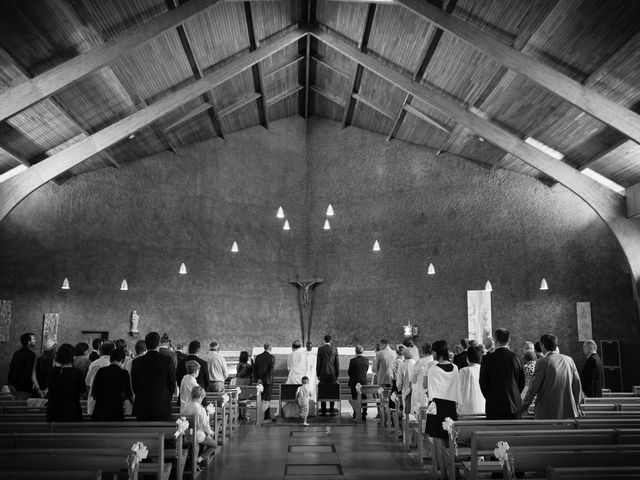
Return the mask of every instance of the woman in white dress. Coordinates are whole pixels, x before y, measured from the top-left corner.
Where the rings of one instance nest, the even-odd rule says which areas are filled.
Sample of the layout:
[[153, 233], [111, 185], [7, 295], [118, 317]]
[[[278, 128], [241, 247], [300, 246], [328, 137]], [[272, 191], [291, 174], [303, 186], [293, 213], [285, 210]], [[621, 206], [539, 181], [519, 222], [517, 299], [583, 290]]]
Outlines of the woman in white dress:
[[292, 350], [287, 360], [287, 367], [289, 372], [286, 384], [302, 384], [302, 377], [307, 374], [307, 357], [305, 353], [301, 348], [301, 343], [299, 340], [295, 340], [292, 344]]
[[469, 347], [467, 351], [467, 356], [469, 365], [459, 370], [462, 397], [459, 409], [461, 414], [485, 414], [485, 399], [480, 388], [479, 381], [481, 357], [482, 356], [480, 347]]

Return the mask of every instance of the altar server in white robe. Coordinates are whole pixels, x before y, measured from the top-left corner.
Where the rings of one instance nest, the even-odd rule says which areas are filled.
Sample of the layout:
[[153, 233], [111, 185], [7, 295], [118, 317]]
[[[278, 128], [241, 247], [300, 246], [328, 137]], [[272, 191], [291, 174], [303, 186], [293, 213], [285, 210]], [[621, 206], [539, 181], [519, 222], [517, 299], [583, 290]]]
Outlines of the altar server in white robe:
[[299, 340], [295, 340], [292, 344], [292, 351], [289, 355], [287, 361], [287, 367], [289, 371], [288, 377], [286, 383], [289, 384], [302, 384], [302, 377], [307, 374], [307, 355], [301, 348], [301, 343]]

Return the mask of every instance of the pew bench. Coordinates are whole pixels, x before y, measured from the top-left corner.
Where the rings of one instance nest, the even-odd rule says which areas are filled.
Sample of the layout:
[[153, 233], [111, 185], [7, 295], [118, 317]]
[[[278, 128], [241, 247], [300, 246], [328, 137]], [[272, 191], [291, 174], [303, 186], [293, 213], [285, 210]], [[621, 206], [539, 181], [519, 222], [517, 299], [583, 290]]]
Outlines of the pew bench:
[[[355, 400], [351, 400], [352, 406], [354, 410], [356, 422], [363, 422], [361, 415], [362, 408], [368, 408], [373, 405], [379, 412], [381, 405], [381, 396], [379, 392], [379, 387], [376, 385], [362, 385], [360, 390], [357, 394], [357, 398]], [[380, 424], [383, 424], [383, 419], [381, 414]]]
[[50, 433], [4, 434], [0, 435], [0, 446], [9, 451], [18, 451], [18, 454], [27, 451], [37, 452], [39, 449], [54, 453], [62, 453], [66, 450], [72, 449], [77, 453], [97, 451], [109, 451], [113, 453], [130, 451], [133, 444], [141, 441], [148, 449], [148, 459], [153, 460], [139, 464], [139, 472], [145, 474], [155, 474], [158, 480], [168, 480], [172, 467], [171, 463], [165, 463], [164, 433], [159, 433], [121, 432], [108, 434], [102, 431], [98, 433]]
[[255, 410], [255, 425], [261, 425], [264, 421], [264, 412], [262, 402], [262, 394], [258, 392], [256, 385], [240, 385], [241, 393], [238, 397], [238, 408], [242, 408], [246, 411]]
[[547, 466], [546, 480], [597, 480], [620, 479], [635, 479], [640, 478], [640, 466], [633, 466], [629, 467], [621, 466], [593, 467], [561, 467]]
[[110, 479], [116, 477], [120, 479], [138, 480], [138, 465], [134, 460], [135, 454], [129, 450], [117, 449], [85, 449], [81, 450], [73, 449], [43, 449], [6, 450], [0, 450], [0, 477], [4, 477], [4, 472], [26, 470], [33, 473], [38, 473], [41, 478], [47, 478], [50, 472], [73, 471], [85, 471], [100, 468], [104, 477]]
[[[59, 471], [50, 471], [46, 473], [46, 480], [102, 480], [102, 470], [79, 470], [75, 471], [65, 470]], [[2, 471], [2, 476], [3, 480], [42, 480], [43, 476], [43, 472], [39, 471], [22, 471]]]
[[630, 466], [640, 466], [640, 445], [636, 444], [626, 445], [579, 445], [510, 447], [509, 452], [509, 457], [503, 466], [503, 478], [510, 478], [510, 472], [514, 470], [520, 472], [531, 472], [538, 477], [545, 478], [548, 466], [557, 467], [607, 467]]
[[481, 472], [499, 472], [503, 469], [492, 462], [483, 462], [492, 455], [498, 441], [506, 441], [511, 447], [540, 446], [562, 446], [566, 444], [579, 445], [588, 445], [592, 444], [605, 445], [617, 444], [624, 434], [624, 430], [605, 429], [579, 430], [575, 429], [567, 430], [525, 430], [516, 431], [493, 430], [473, 432], [471, 440], [471, 452], [470, 461], [463, 461], [462, 466], [465, 473], [465, 478], [474, 479], [478, 478], [479, 467], [483, 467]]

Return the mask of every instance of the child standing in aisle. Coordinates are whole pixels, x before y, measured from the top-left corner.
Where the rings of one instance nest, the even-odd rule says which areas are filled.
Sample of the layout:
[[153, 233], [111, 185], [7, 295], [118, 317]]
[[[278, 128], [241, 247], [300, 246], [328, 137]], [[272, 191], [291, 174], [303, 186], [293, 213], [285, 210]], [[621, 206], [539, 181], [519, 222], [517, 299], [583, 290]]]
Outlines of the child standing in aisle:
[[299, 405], [302, 419], [303, 421], [303, 425], [310, 425], [307, 423], [307, 419], [309, 412], [309, 403], [310, 399], [309, 380], [308, 376], [303, 376], [301, 380], [302, 380], [302, 384], [296, 391], [296, 399]]

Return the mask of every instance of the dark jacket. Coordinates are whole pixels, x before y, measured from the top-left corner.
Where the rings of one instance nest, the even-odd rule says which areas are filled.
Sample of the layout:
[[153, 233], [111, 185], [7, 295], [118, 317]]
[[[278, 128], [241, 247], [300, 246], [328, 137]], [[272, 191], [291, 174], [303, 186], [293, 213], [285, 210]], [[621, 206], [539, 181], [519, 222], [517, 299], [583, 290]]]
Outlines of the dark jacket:
[[[25, 346], [16, 351], [13, 355], [9, 367], [8, 384], [14, 387], [17, 391], [26, 392], [31, 392], [33, 388], [31, 377], [34, 363], [36, 356], [34, 352]], [[46, 385], [42, 385], [41, 388], [45, 386]]]
[[525, 384], [525, 379], [523, 366], [517, 355], [507, 348], [498, 347], [494, 352], [486, 354], [482, 361], [480, 372], [480, 388], [486, 400], [485, 412], [489, 416], [513, 415], [520, 413], [522, 404], [521, 393]]
[[319, 379], [328, 379], [332, 376], [336, 381], [340, 371], [338, 353], [337, 348], [329, 344], [324, 344], [318, 348], [317, 357], [316, 373]]
[[183, 360], [178, 362], [178, 365], [176, 371], [176, 380], [178, 385], [180, 385], [183, 377], [186, 375], [186, 361], [195, 361], [199, 363], [200, 367], [200, 371], [196, 379], [199, 385], [203, 387], [207, 391], [210, 382], [208, 369], [206, 361], [202, 359], [198, 356], [194, 354], [188, 354]]
[[82, 421], [82, 411], [80, 401], [80, 397], [86, 390], [85, 380], [80, 370], [74, 367], [63, 367], [57, 366], [50, 369], [48, 381], [39, 387], [49, 386], [48, 399], [46, 410], [46, 417], [48, 422], [78, 421]]
[[171, 357], [160, 354], [157, 350], [149, 350], [146, 354], [136, 358], [132, 361], [131, 376], [132, 387], [135, 394], [135, 401], [133, 407], [133, 414], [140, 420], [166, 420], [170, 418], [172, 409], [171, 400], [176, 388], [175, 370], [171, 367]]
[[269, 384], [273, 383], [273, 370], [275, 367], [275, 356], [267, 351], [264, 352], [256, 356], [253, 371], [254, 382], [261, 380], [263, 384]]
[[171, 365], [173, 369], [174, 374], [177, 368], [178, 360], [176, 352], [167, 347], [160, 347], [159, 349], [159, 353], [166, 356], [171, 359]]
[[459, 368], [457, 369], [461, 369], [468, 366], [469, 365], [468, 358], [468, 352], [465, 350], [460, 353], [455, 355], [453, 361], [453, 363]]
[[97, 421], [124, 421], [124, 416], [123, 401], [126, 399], [132, 400], [133, 396], [130, 379], [129, 372], [117, 365], [112, 364], [98, 370], [94, 378], [91, 394], [96, 400], [95, 406], [92, 415], [92, 420]]
[[369, 366], [369, 361], [364, 357], [359, 355], [350, 360], [348, 370], [349, 380], [348, 385], [353, 388], [358, 382], [362, 385], [367, 385], [367, 374]]
[[583, 368], [580, 373], [580, 378], [583, 392], [586, 397], [602, 397], [603, 377], [604, 373], [602, 361], [596, 353], [594, 353], [588, 357]]

